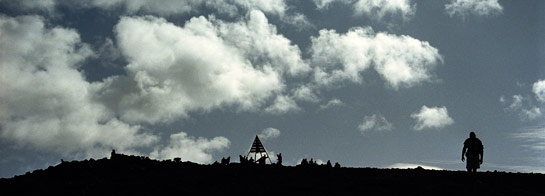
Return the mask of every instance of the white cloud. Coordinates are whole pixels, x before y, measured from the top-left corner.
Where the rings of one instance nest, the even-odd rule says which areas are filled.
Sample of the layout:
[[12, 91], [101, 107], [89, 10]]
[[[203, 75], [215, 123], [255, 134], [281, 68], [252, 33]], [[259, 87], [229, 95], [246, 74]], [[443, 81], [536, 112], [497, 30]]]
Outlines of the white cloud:
[[[229, 23], [214, 19], [207, 19], [203, 17], [193, 18], [182, 27], [177, 26], [163, 19], [150, 16], [142, 17], [122, 17], [115, 29], [118, 45], [123, 55], [129, 63], [126, 68], [128, 75], [108, 78], [101, 86], [101, 91], [97, 94], [96, 99], [109, 103], [108, 106], [116, 110], [121, 119], [131, 122], [144, 122], [153, 123], [174, 120], [193, 111], [206, 111], [227, 105], [233, 105], [242, 110], [255, 110], [261, 107], [268, 98], [281, 92], [285, 87], [281, 76], [303, 74], [309, 67], [302, 62], [299, 49], [282, 36], [277, 34], [274, 26], [270, 25], [264, 15], [258, 11], [252, 11], [245, 20]], [[298, 108], [292, 98], [279, 94], [274, 104], [265, 111], [280, 114]]]
[[325, 105], [320, 105], [320, 109], [323, 110], [334, 107], [339, 107], [344, 105], [344, 103], [340, 100], [336, 98], [329, 100]]
[[[511, 104], [505, 108], [506, 111], [515, 113], [519, 116], [521, 120], [534, 120], [538, 118], [543, 116], [542, 110], [543, 109], [533, 104], [532, 98], [529, 96], [517, 95], [513, 95]], [[507, 100], [504, 100], [503, 104], [506, 104]], [[540, 98], [535, 97], [538, 99]]]
[[317, 95], [313, 92], [313, 88], [312, 88], [307, 85], [303, 85], [294, 90], [293, 95], [294, 93], [294, 99], [298, 100], [311, 102], [315, 103], [319, 101], [320, 100]]
[[534, 94], [535, 94], [537, 100], [543, 102], [545, 102], [545, 80], [541, 80], [536, 82], [535, 82], [532, 89]]
[[523, 119], [533, 120], [542, 116], [541, 109], [537, 107], [533, 107], [529, 109], [521, 109], [521, 114]]
[[416, 4], [411, 5], [410, 0], [358, 0], [354, 5], [354, 11], [356, 15], [365, 15], [377, 18], [377, 19], [381, 19], [385, 16], [389, 14], [397, 14], [401, 15], [404, 19], [408, 18], [414, 15], [416, 8]]
[[416, 112], [412, 114], [411, 115], [412, 118], [416, 119], [417, 123], [414, 127], [415, 130], [422, 130], [428, 128], [437, 128], [439, 129], [452, 124], [454, 123], [453, 118], [449, 117], [448, 112], [446, 107], [434, 107], [428, 108], [428, 107], [424, 105], [419, 112]]
[[254, 64], [261, 65], [270, 65], [276, 70], [287, 73], [293, 76], [299, 75], [310, 71], [310, 66], [301, 59], [301, 52], [297, 45], [293, 45], [290, 40], [278, 34], [275, 26], [268, 23], [268, 20], [262, 12], [253, 10], [247, 16], [247, 21], [235, 23], [227, 23], [219, 22], [219, 34], [225, 41], [239, 49], [244, 55], [248, 59]]
[[369, 116], [365, 116], [362, 123], [360, 123], [358, 127], [359, 129], [362, 133], [373, 130], [382, 131], [389, 131], [393, 129], [394, 128], [393, 124], [388, 121], [384, 116], [374, 114]]
[[301, 31], [306, 29], [310, 29], [315, 28], [315, 25], [311, 23], [307, 17], [303, 14], [299, 13], [295, 13], [291, 14], [287, 14], [281, 17], [280, 16], [281, 21], [287, 24], [289, 24], [296, 28], [296, 30]]
[[484, 16], [492, 16], [501, 14], [503, 11], [503, 7], [499, 4], [498, 0], [451, 0], [451, 2], [445, 5], [445, 10], [449, 15], [450, 17], [457, 16], [464, 18], [469, 15]]
[[170, 135], [170, 140], [168, 144], [164, 147], [160, 149], [156, 149], [150, 153], [150, 158], [161, 159], [170, 159], [174, 158], [179, 157], [184, 161], [189, 161], [199, 163], [209, 163], [212, 161], [212, 157], [211, 153], [218, 151], [222, 151], [230, 146], [230, 142], [227, 138], [221, 137], [216, 137], [212, 139], [200, 138], [196, 138], [189, 136], [184, 132], [180, 132], [175, 134]]
[[432, 170], [445, 170], [439, 167], [424, 165], [419, 164], [405, 163], [397, 163], [384, 167], [385, 168], [405, 169], [414, 169], [418, 167], [422, 167], [423, 169]]
[[411, 4], [411, 0], [314, 0], [315, 5], [319, 9], [327, 9], [331, 4], [336, 3], [340, 3], [350, 5], [353, 9], [355, 15], [360, 16], [365, 15], [373, 18], [374, 19], [379, 20], [383, 18], [387, 15], [398, 15], [405, 19], [413, 16], [416, 10], [416, 4]]
[[142, 13], [163, 16], [199, 14], [210, 11], [234, 18], [249, 12], [256, 10], [278, 18], [282, 22], [293, 26], [300, 30], [315, 27], [305, 15], [294, 11], [287, 5], [285, 0], [222, 0], [218, 1], [196, 0], [73, 0], [69, 1], [61, 0], [19, 0], [21, 1], [0, 2], [12, 8], [28, 11], [46, 11], [52, 15], [56, 15], [56, 10], [59, 5], [76, 9], [84, 9], [97, 8], [109, 11], [120, 11], [125, 12], [125, 15], [133, 15], [138, 13]]
[[104, 156], [112, 148], [123, 150], [129, 150], [136, 147], [148, 146], [157, 141], [156, 136], [142, 132], [139, 126], [125, 123], [117, 119], [109, 109], [91, 99], [96, 90], [96, 85], [86, 81], [82, 73], [78, 71], [79, 64], [85, 59], [93, 55], [88, 45], [81, 42], [78, 34], [75, 30], [58, 27], [46, 28], [42, 18], [35, 16], [10, 17], [0, 16], [0, 60], [0, 101], [0, 136], [15, 145], [34, 148], [65, 155], [76, 154], [87, 157], [92, 156]]
[[347, 4], [352, 2], [354, 0], [313, 0], [314, 3], [318, 10], [319, 9], [328, 9], [330, 5], [336, 2]]
[[259, 134], [258, 135], [261, 140], [267, 140], [277, 138], [281, 133], [278, 129], [270, 127], [265, 129]]
[[112, 39], [108, 38], [106, 38], [100, 46], [96, 49], [96, 53], [98, 53], [93, 57], [99, 60], [101, 65], [107, 67], [107, 66], [112, 67], [121, 66], [118, 64], [114, 63], [116, 60], [121, 58], [121, 53], [117, 47], [115, 45]]
[[504, 96], [501, 96], [499, 99], [499, 100], [501, 103], [505, 103], [506, 101]]
[[429, 81], [432, 76], [430, 72], [434, 69], [437, 64], [442, 62], [442, 58], [437, 49], [433, 47], [427, 42], [418, 40], [408, 36], [397, 36], [382, 32], [376, 33], [369, 27], [358, 27], [350, 29], [346, 34], [339, 34], [333, 30], [320, 30], [318, 37], [311, 37], [312, 44], [311, 51], [312, 59], [312, 63], [315, 68], [315, 82], [322, 85], [332, 85], [346, 80], [359, 83], [362, 79], [360, 73], [373, 66], [383, 79], [385, 79], [391, 87], [396, 89], [401, 86], [409, 87], [425, 81]]
[[[228, 147], [228, 140], [220, 137], [209, 140], [191, 138], [184, 133], [172, 134], [170, 144], [163, 148], [157, 147], [159, 136], [144, 131], [140, 124], [147, 123], [167, 122], [186, 116], [191, 112], [205, 112], [219, 107], [232, 106], [240, 110], [256, 110], [263, 107], [271, 97], [278, 97], [266, 111], [278, 114], [300, 109], [292, 98], [281, 94], [285, 88], [283, 77], [295, 77], [309, 71], [309, 66], [301, 60], [300, 50], [287, 39], [277, 33], [275, 27], [269, 24], [266, 17], [260, 11], [251, 11], [247, 17], [235, 22], [224, 22], [211, 17], [207, 19], [203, 17], [192, 18], [181, 28], [163, 19], [150, 16], [138, 17], [122, 17], [114, 30], [117, 48], [111, 40], [106, 40], [96, 55], [87, 44], [81, 42], [78, 34], [75, 30], [58, 27], [46, 28], [42, 18], [35, 16], [10, 17], [0, 16], [0, 84], [0, 137], [14, 145], [42, 150], [67, 156], [90, 157], [105, 156], [113, 148], [121, 152], [140, 154], [137, 149], [155, 147], [154, 157], [166, 158], [182, 151], [186, 160], [205, 162], [210, 160], [211, 152]], [[105, 56], [115, 48], [127, 60], [126, 75], [112, 76], [100, 82], [88, 82], [78, 68], [83, 61], [91, 57]], [[233, 35], [242, 32], [252, 35], [248, 37]], [[112, 60], [120, 57], [113, 53]]]
[[513, 95], [513, 101], [509, 107], [509, 108], [513, 110], [517, 110], [521, 108], [522, 108], [522, 103], [523, 99], [524, 99], [522, 95]]
[[290, 112], [295, 112], [301, 110], [294, 100], [291, 98], [287, 96], [283, 95], [278, 95], [273, 103], [273, 104], [266, 108], [265, 107], [265, 112], [278, 115], [283, 114]]

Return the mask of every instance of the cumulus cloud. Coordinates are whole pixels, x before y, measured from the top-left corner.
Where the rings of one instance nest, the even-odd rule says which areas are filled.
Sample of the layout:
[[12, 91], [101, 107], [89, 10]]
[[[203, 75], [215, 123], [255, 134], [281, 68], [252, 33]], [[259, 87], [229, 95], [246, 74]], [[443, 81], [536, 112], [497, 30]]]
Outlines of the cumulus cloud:
[[521, 114], [523, 117], [524, 118], [528, 118], [526, 119], [532, 120], [542, 116], [542, 113], [540, 108], [536, 107], [533, 107], [529, 109], [523, 109], [521, 110]]
[[513, 110], [517, 110], [521, 108], [522, 108], [522, 106], [523, 96], [521, 95], [513, 95], [513, 101], [509, 106], [510, 109]]
[[267, 140], [276, 138], [281, 135], [279, 130], [275, 128], [270, 127], [265, 129], [259, 134], [258, 135], [261, 140]]
[[301, 31], [307, 29], [314, 29], [315, 27], [315, 25], [310, 21], [306, 15], [299, 13], [290, 13], [280, 17], [281, 21], [287, 24], [289, 24], [296, 28], [296, 30]]
[[499, 4], [498, 0], [451, 0], [451, 2], [445, 5], [445, 10], [450, 17], [457, 16], [464, 18], [469, 15], [482, 16], [492, 16], [501, 14], [503, 11], [503, 7]]
[[265, 111], [280, 114], [298, 108], [293, 99], [279, 93], [284, 89], [283, 76], [296, 76], [311, 69], [301, 60], [300, 50], [284, 37], [277, 34], [274, 26], [269, 24], [266, 17], [260, 11], [252, 11], [244, 20], [228, 23], [214, 18], [196, 17], [191, 19], [182, 27], [169, 23], [165, 19], [150, 16], [140, 17], [122, 17], [115, 29], [118, 45], [122, 54], [129, 63], [126, 68], [128, 76], [115, 76], [105, 80], [95, 98], [106, 103], [117, 112], [121, 119], [131, 122], [167, 122], [187, 115], [192, 111], [207, 111], [226, 105], [233, 105], [242, 110], [255, 110], [261, 107], [269, 97], [279, 94], [273, 104]]
[[319, 9], [328, 9], [330, 5], [336, 2], [343, 3], [345, 3], [346, 4], [351, 2], [353, 0], [313, 0], [314, 3], [318, 10]]
[[170, 159], [174, 158], [179, 157], [184, 161], [190, 161], [198, 163], [210, 163], [212, 160], [212, 153], [216, 151], [221, 151], [229, 147], [230, 142], [227, 138], [221, 137], [216, 137], [212, 139], [201, 138], [197, 138], [189, 136], [184, 132], [180, 132], [175, 134], [170, 135], [170, 139], [169, 143], [165, 146], [161, 148], [157, 149], [150, 153], [150, 158], [161, 159]]
[[454, 123], [454, 121], [448, 114], [447, 108], [443, 106], [444, 107], [432, 107], [430, 108], [424, 105], [419, 112], [416, 112], [412, 114], [411, 115], [412, 118], [416, 119], [417, 123], [414, 127], [415, 130], [422, 130], [428, 128], [437, 128], [439, 129], [452, 124]]
[[109, 38], [106, 38], [100, 45], [96, 50], [96, 53], [95, 58], [99, 60], [101, 65], [104, 66], [115, 67], [120, 65], [113, 62], [115, 62], [119, 59], [121, 58], [121, 53], [117, 47], [115, 45], [113, 40]]
[[537, 100], [541, 102], [545, 102], [545, 80], [539, 80], [533, 84], [533, 89], [532, 87], [533, 92], [535, 95]]
[[379, 20], [383, 18], [387, 15], [400, 15], [404, 20], [414, 15], [416, 8], [416, 4], [411, 4], [411, 0], [394, 0], [396, 1], [388, 0], [314, 0], [315, 5], [319, 9], [327, 9], [331, 4], [336, 3], [340, 3], [350, 5], [353, 9], [355, 15], [360, 16], [365, 15], [373, 18]]
[[356, 15], [365, 15], [375, 17], [381, 19], [385, 16], [389, 14], [398, 14], [405, 18], [413, 16], [416, 9], [416, 4], [411, 5], [409, 0], [394, 0], [396, 1], [388, 0], [358, 0], [354, 5], [354, 10]]
[[82, 73], [78, 72], [78, 67], [81, 62], [93, 54], [89, 46], [81, 42], [78, 34], [75, 30], [58, 27], [46, 28], [42, 18], [35, 16], [28, 16], [12, 17], [0, 16], [0, 84], [0, 137], [18, 146], [31, 147], [65, 155], [77, 153], [83, 156], [93, 156], [104, 155], [112, 148], [123, 150], [150, 145], [158, 140], [156, 136], [142, 132], [139, 126], [125, 123], [116, 118], [108, 108], [92, 99], [92, 95], [96, 92], [96, 85], [86, 81]]
[[319, 101], [320, 100], [316, 94], [316, 93], [312, 92], [315, 90], [307, 85], [302, 85], [294, 90], [293, 95], [294, 99], [302, 101], [312, 102], [315, 103]]
[[324, 105], [320, 105], [320, 109], [323, 110], [330, 108], [335, 107], [343, 106], [345, 104], [342, 101], [336, 98], [335, 98], [333, 99], [332, 99], [325, 104]]
[[[505, 108], [506, 111], [518, 114], [521, 120], [533, 120], [543, 116], [542, 109], [534, 104], [531, 96], [515, 95], [514, 96], [513, 94], [511, 103]], [[500, 99], [501, 103], [505, 105], [508, 104], [504, 97], [503, 103]], [[539, 100], [538, 96], [536, 98]]]
[[277, 115], [284, 114], [289, 112], [293, 112], [301, 110], [301, 109], [292, 98], [289, 97], [284, 95], [278, 95], [273, 103], [273, 104], [266, 108], [265, 107], [265, 112]]
[[314, 69], [315, 83], [322, 85], [332, 85], [346, 80], [358, 83], [362, 80], [361, 73], [371, 67], [375, 69], [383, 79], [387, 81], [389, 85], [395, 89], [403, 86], [410, 87], [424, 81], [429, 81], [432, 76], [431, 72], [437, 64], [442, 62], [442, 58], [437, 49], [433, 47], [427, 42], [418, 40], [409, 36], [397, 36], [382, 32], [376, 33], [369, 27], [358, 27], [350, 29], [346, 34], [340, 34], [333, 30], [320, 30], [318, 37], [312, 37], [311, 58]]
[[35, 16], [7, 17], [0, 15], [0, 78], [0, 138], [8, 144], [71, 157], [98, 157], [105, 156], [113, 148], [119, 151], [140, 154], [137, 149], [152, 147], [155, 149], [150, 155], [155, 158], [163, 158], [181, 157], [186, 160], [202, 163], [210, 162], [213, 152], [223, 150], [229, 146], [229, 140], [223, 137], [208, 139], [191, 137], [183, 132], [171, 135], [169, 143], [165, 146], [157, 146], [160, 138], [141, 127], [140, 123], [146, 120], [135, 120], [135, 123], [127, 123], [128, 117], [118, 118], [116, 114], [127, 102], [122, 100], [119, 105], [111, 104], [117, 101], [116, 97], [130, 101], [161, 90], [145, 87], [152, 80], [143, 73], [131, 75], [137, 79], [123, 76], [115, 76], [104, 81], [91, 83], [86, 81], [82, 73], [78, 71], [79, 65], [86, 59], [95, 55], [89, 46], [81, 41], [75, 30], [58, 27], [47, 28], [42, 18]]
[[363, 133], [373, 130], [382, 131], [389, 131], [393, 129], [394, 128], [393, 124], [388, 121], [384, 116], [380, 115], [372, 114], [374, 115], [366, 116], [364, 117], [363, 122], [359, 124], [358, 129]]
[[244, 56], [249, 59], [255, 64], [271, 65], [276, 70], [287, 73], [293, 76], [299, 75], [310, 71], [310, 66], [301, 59], [301, 51], [297, 46], [292, 44], [290, 40], [278, 34], [275, 26], [268, 23], [268, 20], [262, 12], [253, 10], [249, 13], [245, 22], [231, 23], [218, 22], [219, 24], [218, 30], [220, 35], [225, 41], [234, 46], [244, 53]]

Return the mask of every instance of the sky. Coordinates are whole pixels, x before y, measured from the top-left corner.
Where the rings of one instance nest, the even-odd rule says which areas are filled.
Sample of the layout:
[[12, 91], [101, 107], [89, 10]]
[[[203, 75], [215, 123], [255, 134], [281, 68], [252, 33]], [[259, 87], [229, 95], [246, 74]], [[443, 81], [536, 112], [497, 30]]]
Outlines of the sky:
[[332, 161], [348, 167], [402, 168], [421, 166], [432, 169], [466, 170], [460, 156], [464, 141], [473, 130], [484, 145], [484, 162], [481, 171], [536, 172], [545, 173], [545, 2], [536, 0], [520, 1], [485, 0], [316, 0], [227, 0], [223, 1], [121, 0], [0, 0], [0, 177], [10, 177], [57, 164], [64, 160], [98, 159], [109, 156], [110, 150], [162, 160], [179, 157], [183, 160], [207, 164], [228, 156], [238, 162], [238, 155], [247, 155], [256, 134], [274, 160], [276, 154], [282, 153], [284, 165], [294, 165], [304, 158], [312, 158], [320, 162]]

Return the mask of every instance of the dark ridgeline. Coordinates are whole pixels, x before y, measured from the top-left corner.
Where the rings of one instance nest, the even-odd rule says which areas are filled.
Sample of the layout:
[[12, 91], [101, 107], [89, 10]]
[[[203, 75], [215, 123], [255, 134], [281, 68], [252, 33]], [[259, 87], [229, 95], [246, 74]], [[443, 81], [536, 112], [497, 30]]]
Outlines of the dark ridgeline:
[[545, 188], [541, 187], [545, 179], [545, 174], [530, 174], [495, 172], [486, 172], [470, 173], [459, 171], [441, 171], [425, 170], [420, 167], [415, 169], [341, 168], [337, 162], [333, 167], [330, 161], [322, 165], [317, 164], [314, 160], [309, 161], [305, 159], [297, 166], [281, 166], [280, 164], [232, 163], [225, 157], [222, 162], [214, 165], [203, 165], [182, 161], [178, 158], [163, 161], [153, 160], [146, 157], [118, 154], [113, 152], [110, 159], [75, 161], [62, 161], [59, 165], [50, 167], [44, 170], [36, 170], [23, 175], [8, 179], [0, 179], [0, 195], [167, 195], [218, 195], [241, 194], [245, 195], [264, 194], [289, 195], [458, 195], [545, 195]]

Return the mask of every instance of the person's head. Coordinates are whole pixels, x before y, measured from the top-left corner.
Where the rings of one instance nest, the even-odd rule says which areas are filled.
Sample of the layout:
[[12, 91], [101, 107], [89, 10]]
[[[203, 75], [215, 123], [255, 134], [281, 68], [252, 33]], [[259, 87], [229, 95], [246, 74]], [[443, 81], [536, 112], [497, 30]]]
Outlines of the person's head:
[[476, 134], [474, 132], [470, 132], [470, 135], [469, 133], [470, 138], [476, 138]]

